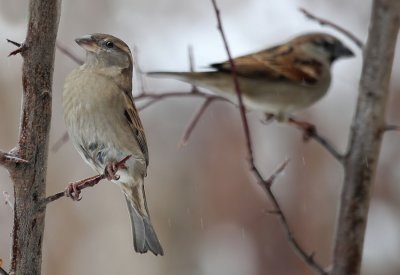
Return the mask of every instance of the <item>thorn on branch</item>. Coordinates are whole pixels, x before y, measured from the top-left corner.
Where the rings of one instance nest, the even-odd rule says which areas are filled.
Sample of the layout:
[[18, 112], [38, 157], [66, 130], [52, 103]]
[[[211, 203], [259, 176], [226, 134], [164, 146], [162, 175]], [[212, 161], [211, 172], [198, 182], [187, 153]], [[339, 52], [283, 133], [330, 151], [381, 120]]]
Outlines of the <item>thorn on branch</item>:
[[310, 12], [303, 8], [299, 8], [299, 9], [307, 18], [318, 22], [320, 25], [325, 26], [329, 26], [345, 35], [346, 36], [351, 40], [361, 49], [363, 48], [363, 44], [359, 38], [358, 38], [353, 34], [349, 31], [342, 27], [332, 22], [327, 20], [320, 17], [318, 17], [310, 13]]
[[178, 146], [180, 148], [186, 145], [191, 134], [202, 116], [205, 112], [205, 111], [210, 104], [215, 98], [210, 97], [212, 98], [207, 98], [203, 103], [199, 109], [195, 114], [188, 125], [186, 129]]
[[8, 152], [4, 152], [0, 151], [0, 165], [2, 165], [8, 169], [9, 169], [16, 165], [17, 164], [26, 164], [30, 162], [26, 160], [19, 157], [12, 153], [12, 151], [7, 153]]
[[382, 132], [391, 131], [400, 131], [400, 126], [394, 125], [387, 125], [383, 128]]
[[[94, 176], [69, 184], [65, 191], [60, 192], [50, 196], [44, 199], [42, 203], [42, 207], [45, 207], [49, 203], [54, 201], [62, 197], [70, 197], [74, 200], [81, 200], [80, 194], [81, 190], [86, 189], [84, 188], [92, 187], [97, 184], [102, 180], [108, 178], [110, 175], [105, 171], [103, 174]], [[114, 164], [115, 168], [115, 173], [121, 168], [125, 167], [125, 164], [128, 159], [130, 159], [131, 155], [129, 155]]]
[[[267, 180], [264, 180], [264, 184], [266, 188], [270, 189], [278, 176], [280, 176], [290, 161], [290, 159], [286, 159], [274, 172]], [[281, 210], [279, 209], [275, 211], [281, 212]]]
[[8, 43], [10, 43], [16, 46], [17, 47], [18, 47], [17, 49], [11, 52], [10, 52], [8, 56], [13, 56], [19, 54], [17, 53], [22, 53], [27, 50], [28, 47], [23, 43], [19, 43], [9, 39], [6, 39]]

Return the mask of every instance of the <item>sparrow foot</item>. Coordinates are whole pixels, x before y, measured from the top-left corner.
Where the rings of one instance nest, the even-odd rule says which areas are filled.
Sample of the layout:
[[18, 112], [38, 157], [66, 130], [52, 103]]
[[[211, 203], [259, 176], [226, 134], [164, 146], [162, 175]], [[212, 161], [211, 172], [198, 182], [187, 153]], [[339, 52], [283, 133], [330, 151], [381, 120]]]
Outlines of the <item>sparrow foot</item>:
[[261, 119], [261, 123], [265, 124], [263, 125], [268, 125], [273, 122], [274, 118], [275, 120], [275, 115], [272, 113], [264, 113], [264, 117], [265, 118]]
[[104, 174], [108, 180], [117, 180], [121, 177], [117, 175], [116, 174], [119, 169], [127, 169], [126, 165], [124, 163], [118, 162], [110, 162], [105, 168]]
[[80, 195], [81, 191], [79, 187], [79, 185], [82, 183], [80, 182], [74, 182], [69, 184], [65, 190], [65, 195], [66, 197], [70, 197], [73, 201], [79, 201], [83, 198]]
[[293, 118], [289, 118], [288, 122], [296, 126], [303, 131], [303, 138], [304, 142], [307, 142], [311, 137], [316, 135], [317, 133], [316, 127], [312, 124], [307, 122], [298, 120]]
[[68, 184], [67, 188], [65, 190], [65, 195], [66, 197], [70, 197], [73, 201], [79, 201], [83, 198], [79, 195], [81, 194], [81, 189], [83, 189], [85, 184], [86, 185], [91, 187], [95, 185], [101, 180], [100, 176], [97, 175], [92, 177]]

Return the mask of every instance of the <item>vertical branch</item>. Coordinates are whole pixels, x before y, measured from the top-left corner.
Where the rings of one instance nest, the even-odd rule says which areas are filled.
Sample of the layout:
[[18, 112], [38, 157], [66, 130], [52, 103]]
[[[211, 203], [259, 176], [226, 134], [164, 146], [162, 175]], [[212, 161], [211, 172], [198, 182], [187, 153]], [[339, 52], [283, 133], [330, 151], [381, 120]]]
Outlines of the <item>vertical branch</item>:
[[27, 34], [25, 41], [17, 52], [21, 54], [23, 58], [22, 78], [23, 92], [22, 112], [18, 145], [15, 151], [19, 157], [29, 162], [15, 165], [9, 172], [14, 183], [14, 222], [12, 238], [12, 249], [11, 272], [18, 274], [41, 274], [41, 268], [42, 244], [44, 229], [45, 208], [41, 207], [41, 200], [45, 198], [45, 190], [48, 147], [51, 114], [52, 84], [55, 44], [60, 13], [60, 0], [31, 0], [29, 8], [29, 18]]
[[236, 71], [236, 68], [231, 56], [228, 43], [223, 29], [219, 10], [215, 0], [212, 0], [212, 2], [217, 19], [218, 24], [217, 27], [221, 34], [226, 52], [228, 56], [235, 90], [238, 100], [243, 129], [245, 136], [245, 140], [248, 152], [248, 160], [250, 165], [251, 171], [256, 178], [259, 185], [264, 188], [268, 197], [271, 201], [275, 208], [274, 212], [279, 218], [281, 223], [285, 230], [288, 241], [292, 246], [294, 250], [303, 261], [318, 274], [325, 275], [327, 274], [320, 264], [314, 260], [314, 253], [309, 255], [301, 246], [292, 233], [285, 215], [283, 212], [279, 203], [271, 189], [274, 180], [279, 173], [284, 170], [288, 162], [289, 161], [284, 162], [269, 179], [265, 180], [256, 166], [253, 153], [253, 150], [250, 132], [246, 115], [246, 110], [242, 100], [242, 96]]
[[363, 69], [359, 89], [359, 94], [356, 113], [353, 121], [348, 154], [345, 160], [345, 178], [341, 198], [341, 202], [336, 233], [333, 268], [333, 275], [359, 274], [360, 270], [364, 238], [369, 206], [370, 196], [378, 160], [383, 131], [385, 124], [384, 118], [395, 46], [400, 24], [400, 2], [396, 0], [375, 0], [372, 8], [371, 23], [368, 40], [365, 48]]
[[231, 69], [232, 77], [236, 94], [237, 96], [240, 113], [242, 124], [244, 131], [248, 153], [249, 161], [252, 166], [254, 161], [253, 152], [251, 141], [251, 136], [247, 119], [246, 114], [246, 109], [244, 105], [239, 83], [236, 70], [236, 67], [231, 55], [228, 43], [223, 29], [219, 10], [217, 5], [216, 0], [212, 0], [213, 7], [216, 14], [217, 22], [217, 27], [220, 32], [222, 38], [226, 53], [227, 53]]

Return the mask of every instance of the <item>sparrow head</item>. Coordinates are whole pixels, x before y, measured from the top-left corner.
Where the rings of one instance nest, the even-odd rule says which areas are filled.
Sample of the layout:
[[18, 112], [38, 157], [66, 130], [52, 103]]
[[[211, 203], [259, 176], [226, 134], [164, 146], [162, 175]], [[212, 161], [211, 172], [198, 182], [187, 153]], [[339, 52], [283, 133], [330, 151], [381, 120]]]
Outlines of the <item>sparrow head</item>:
[[96, 34], [86, 35], [79, 38], [75, 39], [76, 43], [86, 50], [87, 56], [86, 63], [93, 65], [98, 65], [104, 67], [108, 67], [115, 66], [123, 69], [132, 67], [132, 56], [129, 47], [121, 40], [111, 35], [98, 33], [94, 33]]
[[340, 40], [333, 36], [325, 33], [312, 33], [297, 37], [290, 41], [289, 43], [301, 48], [305, 53], [313, 57], [323, 60], [327, 60], [331, 64], [336, 60], [343, 57], [350, 57], [354, 56], [354, 53], [340, 41]]

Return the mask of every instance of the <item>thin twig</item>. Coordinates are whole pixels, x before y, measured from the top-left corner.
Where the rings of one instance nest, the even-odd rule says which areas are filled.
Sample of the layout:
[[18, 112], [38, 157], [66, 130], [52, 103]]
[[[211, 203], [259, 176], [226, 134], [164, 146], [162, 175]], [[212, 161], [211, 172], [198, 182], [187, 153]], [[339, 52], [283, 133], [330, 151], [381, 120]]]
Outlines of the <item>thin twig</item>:
[[214, 95], [199, 91], [197, 92], [193, 92], [189, 91], [191, 92], [174, 92], [156, 93], [148, 92], [141, 94], [138, 95], [134, 97], [135, 103], [136, 101], [145, 100], [150, 100], [137, 108], [139, 109], [137, 110], [141, 111], [159, 101], [166, 98], [179, 97], [198, 97], [215, 100], [221, 101], [230, 102], [229, 100], [225, 98], [220, 96]]
[[230, 66], [231, 68], [233, 81], [239, 104], [239, 108], [248, 151], [249, 163], [251, 167], [251, 170], [257, 179], [259, 184], [264, 187], [269, 198], [273, 203], [282, 224], [286, 232], [287, 236], [289, 242], [300, 257], [306, 263], [316, 272], [319, 274], [327, 274], [324, 270], [314, 259], [314, 253], [308, 255], [293, 236], [290, 229], [286, 218], [282, 211], [280, 206], [271, 188], [273, 181], [280, 172], [284, 169], [287, 164], [287, 161], [283, 163], [275, 173], [267, 180], [265, 180], [255, 165], [250, 132], [246, 116], [246, 110], [243, 104], [240, 88], [235, 66], [230, 53], [229, 47], [223, 28], [220, 15], [220, 12], [217, 5], [216, 0], [211, 0], [216, 16], [218, 25], [217, 26], [223, 40], [224, 46], [229, 59]]
[[142, 69], [141, 68], [139, 60], [139, 50], [137, 46], [135, 45], [134, 44], [133, 57], [133, 63], [135, 68], [137, 83], [138, 81], [137, 87], [139, 91], [139, 94], [145, 94], [145, 93], [146, 87], [145, 89], [146, 84], [144, 74]]
[[333, 146], [331, 142], [329, 141], [324, 137], [323, 137], [316, 132], [309, 134], [309, 137], [318, 143], [330, 153], [339, 163], [343, 163], [344, 161], [345, 156], [343, 154], [339, 153], [337, 149]]
[[51, 148], [52, 153], [53, 152], [57, 152], [69, 139], [69, 137], [68, 132], [65, 131], [61, 138], [57, 140]]
[[[188, 45], [188, 52], [189, 68], [190, 72], [195, 72], [195, 63], [194, 58], [193, 47], [192, 45]], [[199, 93], [199, 91], [196, 85], [192, 85], [191, 92], [194, 93]]]
[[9, 168], [14, 165], [17, 164], [24, 164], [28, 163], [28, 161], [12, 154], [7, 152], [0, 151], [0, 165], [5, 166], [3, 167]]
[[309, 19], [317, 21], [320, 25], [324, 26], [324, 25], [332, 27], [346, 36], [351, 40], [361, 49], [363, 48], [363, 44], [360, 39], [356, 37], [356, 36], [346, 29], [332, 22], [312, 14], [310, 12], [303, 8], [299, 8], [300, 11]]
[[181, 147], [187, 144], [187, 142], [191, 134], [201, 117], [204, 113], [207, 108], [212, 102], [215, 99], [211, 98], [207, 98], [203, 103], [196, 113], [195, 113], [187, 127], [179, 143], [179, 147]]
[[383, 132], [390, 131], [400, 131], [400, 126], [396, 125], [386, 125], [383, 130]]
[[[76, 186], [78, 191], [80, 191], [86, 188], [91, 187], [99, 183], [99, 182], [107, 177], [106, 173], [104, 173], [99, 175], [90, 177], [89, 178], [78, 181], [79, 185]], [[61, 191], [44, 199], [42, 202], [42, 206], [44, 207], [49, 203], [66, 196], [66, 191]], [[129, 155], [124, 158], [118, 162], [116, 164], [117, 170], [118, 172], [118, 168], [122, 167], [131, 156], [132, 155]]]
[[56, 43], [56, 48], [62, 52], [64, 54], [70, 58], [75, 62], [80, 65], [82, 65], [84, 63], [83, 59], [79, 58], [78, 56], [73, 53], [66, 47], [61, 43], [58, 40]]
[[220, 15], [220, 12], [217, 5], [216, 0], [211, 0], [213, 5], [214, 10], [216, 15], [217, 23], [217, 27], [221, 35], [223, 42], [229, 61], [231, 69], [232, 79], [234, 84], [234, 88], [237, 96], [240, 113], [242, 125], [243, 126], [246, 142], [248, 153], [249, 160], [252, 164], [253, 160], [253, 151], [251, 141], [251, 136], [247, 119], [246, 114], [246, 109], [243, 103], [242, 95], [237, 75], [235, 63], [233, 61], [232, 56], [230, 52], [229, 46], [224, 32]]

